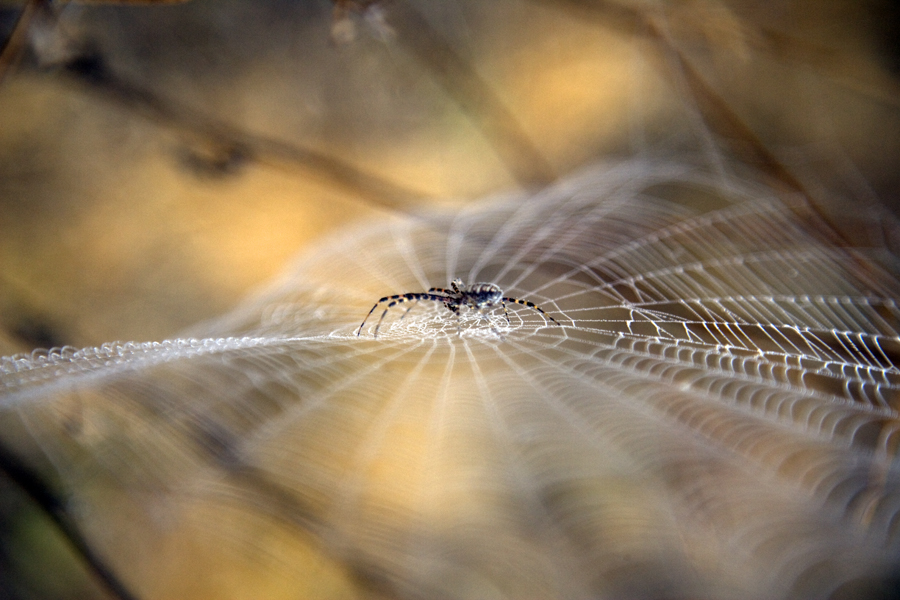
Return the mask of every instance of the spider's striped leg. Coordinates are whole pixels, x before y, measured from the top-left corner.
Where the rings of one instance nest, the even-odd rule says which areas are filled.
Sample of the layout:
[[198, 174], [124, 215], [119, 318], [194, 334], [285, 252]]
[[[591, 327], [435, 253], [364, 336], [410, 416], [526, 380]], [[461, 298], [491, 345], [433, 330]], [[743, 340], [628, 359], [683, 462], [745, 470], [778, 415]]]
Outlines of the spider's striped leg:
[[455, 294], [450, 290], [444, 289], [445, 288], [433, 287], [428, 290], [428, 293], [435, 293], [437, 292], [442, 293], [447, 295], [451, 295]]
[[[357, 337], [359, 337], [361, 333], [362, 328], [364, 327], [365, 323], [377, 307], [383, 303], [392, 300], [394, 300], [405, 297], [411, 294], [394, 294], [396, 295], [387, 296], [382, 298], [378, 301], [375, 304], [369, 312], [361, 324], [357, 332]], [[389, 305], [388, 308], [394, 305], [396, 302]], [[382, 319], [385, 317], [382, 315]]]
[[511, 325], [506, 304], [506, 298], [502, 298], [504, 299], [501, 299], [501, 304], [504, 311], [504, 314], [507, 321], [508, 325]]
[[533, 303], [529, 301], [513, 298], [507, 297], [503, 297], [501, 301], [514, 303], [526, 306], [535, 310], [545, 317], [558, 326], [560, 325], [553, 317], [548, 314], [538, 306]]
[[377, 324], [373, 333], [373, 339], [377, 339], [378, 332], [383, 321], [388, 311], [396, 302], [396, 301], [388, 305], [383, 312]]
[[373, 338], [376, 338], [381, 325], [388, 311], [395, 305], [411, 300], [418, 300], [419, 294], [408, 293], [390, 297], [387, 299], [395, 298], [387, 306], [383, 312], [379, 320], [373, 333]]
[[417, 305], [419, 300], [417, 298], [413, 303], [404, 313], [400, 318], [399, 320], [403, 320], [412, 309]]
[[[397, 304], [412, 301], [418, 302], [419, 300], [426, 299], [445, 302], [449, 299], [439, 295], [428, 293], [405, 293], [384, 298], [383, 300], [376, 304], [376, 307], [383, 301], [391, 300], [383, 312], [373, 333], [373, 338], [376, 338], [381, 325], [388, 311]], [[413, 307], [406, 311], [408, 313]], [[406, 313], [401, 318], [405, 317]]]
[[413, 300], [415, 303], [401, 316], [399, 320], [402, 320], [416, 305], [420, 300], [425, 299], [448, 302], [448, 299], [439, 295], [431, 293], [432, 290], [442, 291], [441, 288], [433, 288], [427, 293], [415, 293], [402, 295], [406, 298], [397, 301], [402, 302], [409, 300]]
[[450, 298], [445, 298], [444, 300], [446, 308], [455, 314], [457, 318], [457, 336], [461, 335], [461, 327], [459, 306], [455, 300]]
[[364, 319], [359, 328], [357, 332], [357, 337], [359, 337], [361, 333], [362, 328], [364, 327], [365, 323], [377, 307], [384, 302], [398, 297], [401, 295], [395, 295], [393, 296], [388, 296], [382, 298], [374, 304], [372, 308]]

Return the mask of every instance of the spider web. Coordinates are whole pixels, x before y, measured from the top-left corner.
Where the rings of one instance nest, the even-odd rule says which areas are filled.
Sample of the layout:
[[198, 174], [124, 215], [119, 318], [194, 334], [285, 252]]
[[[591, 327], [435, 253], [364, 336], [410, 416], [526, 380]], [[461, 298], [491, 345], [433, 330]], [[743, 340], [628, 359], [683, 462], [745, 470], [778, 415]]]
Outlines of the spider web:
[[[749, 181], [682, 163], [639, 159], [601, 165], [537, 193], [492, 199], [461, 211], [365, 224], [313, 250], [279, 281], [227, 316], [168, 342], [69, 349], [1, 359], [3, 421], [13, 440], [60, 478], [91, 538], [135, 587], [153, 597], [155, 570], [133, 567], [151, 554], [132, 538], [179, 529], [198, 503], [232, 508], [232, 521], [200, 516], [202, 529], [247, 550], [278, 554], [246, 523], [269, 519], [343, 565], [361, 590], [406, 598], [636, 597], [821, 598], [852, 581], [892, 572], [900, 551], [897, 392], [900, 383], [896, 263], [885, 251], [835, 247], [830, 231], [804, 202]], [[534, 302], [560, 323], [557, 327], [532, 308], [510, 304], [508, 324], [502, 310], [449, 312], [440, 302], [403, 303], [388, 310], [377, 339], [372, 336], [380, 307], [356, 337], [361, 319], [380, 296], [445, 287], [454, 278], [497, 283], [506, 295]], [[115, 529], [92, 507], [112, 497], [140, 517]]]

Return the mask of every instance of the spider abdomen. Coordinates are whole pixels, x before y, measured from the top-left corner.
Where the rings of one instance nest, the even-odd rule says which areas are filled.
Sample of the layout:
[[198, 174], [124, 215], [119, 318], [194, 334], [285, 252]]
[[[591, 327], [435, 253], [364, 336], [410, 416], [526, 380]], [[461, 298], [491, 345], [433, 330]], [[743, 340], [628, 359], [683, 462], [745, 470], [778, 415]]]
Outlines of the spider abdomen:
[[503, 295], [503, 290], [497, 285], [490, 283], [476, 283], [463, 290], [463, 302], [471, 308], [479, 308], [501, 303]]

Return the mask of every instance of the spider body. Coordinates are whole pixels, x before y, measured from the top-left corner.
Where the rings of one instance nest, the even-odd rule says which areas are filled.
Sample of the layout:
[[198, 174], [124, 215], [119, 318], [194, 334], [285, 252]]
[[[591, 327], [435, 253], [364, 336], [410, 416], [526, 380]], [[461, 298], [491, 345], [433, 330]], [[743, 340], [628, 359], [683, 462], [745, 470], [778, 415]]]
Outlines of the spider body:
[[447, 304], [447, 308], [457, 314], [461, 305], [476, 310], [495, 306], [503, 303], [503, 290], [493, 283], [476, 283], [466, 287], [459, 278], [451, 283], [451, 290], [439, 288], [430, 288], [429, 293], [439, 292], [455, 298], [453, 302]]
[[[373, 336], [377, 338], [378, 331], [388, 311], [396, 305], [406, 302], [417, 302], [421, 300], [430, 300], [443, 303], [445, 307], [459, 317], [461, 306], [482, 312], [498, 306], [503, 308], [506, 321], [510, 323], [508, 312], [506, 307], [507, 303], [521, 304], [533, 309], [555, 324], [560, 325], [557, 321], [532, 302], [504, 296], [501, 288], [494, 283], [479, 282], [466, 286], [462, 280], [458, 278], [452, 281], [449, 289], [433, 287], [426, 292], [413, 292], [383, 297], [374, 305], [361, 324], [357, 332], [358, 337], [366, 322], [378, 306], [387, 303], [375, 329]], [[412, 309], [414, 304], [404, 314], [401, 319]]]

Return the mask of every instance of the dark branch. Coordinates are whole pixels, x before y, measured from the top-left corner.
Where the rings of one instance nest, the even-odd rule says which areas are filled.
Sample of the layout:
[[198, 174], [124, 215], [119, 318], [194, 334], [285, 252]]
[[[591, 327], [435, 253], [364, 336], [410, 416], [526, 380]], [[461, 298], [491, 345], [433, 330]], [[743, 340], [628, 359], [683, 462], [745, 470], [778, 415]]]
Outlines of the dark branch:
[[138, 596], [132, 593], [100, 556], [92, 548], [66, 510], [65, 502], [43, 483], [41, 478], [16, 456], [4, 443], [0, 440], [0, 470], [27, 495], [46, 516], [67, 541], [89, 569], [118, 600], [138, 600]]

